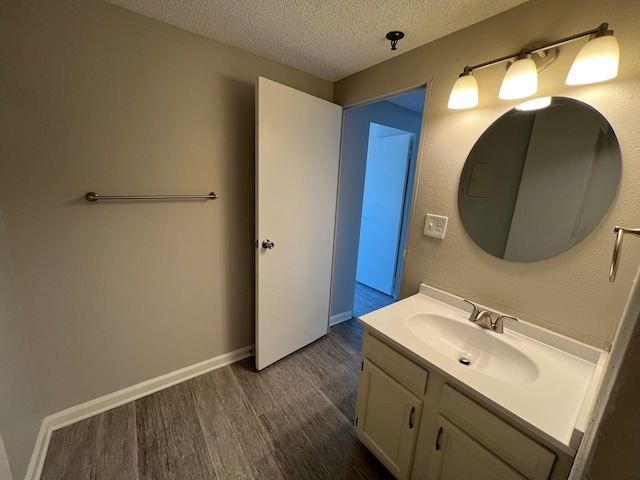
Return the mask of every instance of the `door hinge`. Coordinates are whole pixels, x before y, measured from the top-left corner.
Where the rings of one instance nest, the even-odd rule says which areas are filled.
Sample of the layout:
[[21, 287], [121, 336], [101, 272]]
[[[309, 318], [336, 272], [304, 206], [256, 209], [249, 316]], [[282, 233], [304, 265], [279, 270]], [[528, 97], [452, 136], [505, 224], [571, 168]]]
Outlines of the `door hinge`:
[[355, 418], [354, 426], [356, 426], [357, 428], [358, 424], [358, 417]]
[[365, 363], [361, 362], [361, 371], [363, 371], [364, 364]]

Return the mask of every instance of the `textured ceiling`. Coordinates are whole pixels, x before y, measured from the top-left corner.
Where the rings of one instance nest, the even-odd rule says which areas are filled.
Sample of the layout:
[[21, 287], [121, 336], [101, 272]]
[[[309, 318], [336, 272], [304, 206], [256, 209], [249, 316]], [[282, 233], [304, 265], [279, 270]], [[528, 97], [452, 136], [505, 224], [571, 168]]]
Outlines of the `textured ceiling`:
[[[299, 69], [326, 80], [335, 81], [518, 5], [528, 0], [105, 0], [144, 15]], [[389, 30], [402, 30], [406, 37], [399, 42], [397, 51], [392, 52], [385, 36]]]

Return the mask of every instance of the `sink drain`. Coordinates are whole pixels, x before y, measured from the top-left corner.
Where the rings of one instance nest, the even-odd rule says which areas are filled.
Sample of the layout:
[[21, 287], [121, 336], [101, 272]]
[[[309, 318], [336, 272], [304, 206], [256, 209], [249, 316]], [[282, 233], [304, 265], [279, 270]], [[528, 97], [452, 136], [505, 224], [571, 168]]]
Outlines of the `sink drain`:
[[464, 357], [460, 357], [462, 358], [459, 358], [459, 363], [466, 366], [470, 365], [470, 363], [471, 363], [469, 359]]

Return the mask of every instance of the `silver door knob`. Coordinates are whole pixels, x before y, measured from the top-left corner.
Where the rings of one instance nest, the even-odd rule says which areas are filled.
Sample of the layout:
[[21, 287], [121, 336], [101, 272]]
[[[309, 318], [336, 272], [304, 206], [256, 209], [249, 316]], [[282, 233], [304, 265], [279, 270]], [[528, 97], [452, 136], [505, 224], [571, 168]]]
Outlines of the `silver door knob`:
[[268, 239], [267, 239], [262, 242], [262, 247], [266, 249], [273, 249], [275, 245], [274, 242], [273, 242]]

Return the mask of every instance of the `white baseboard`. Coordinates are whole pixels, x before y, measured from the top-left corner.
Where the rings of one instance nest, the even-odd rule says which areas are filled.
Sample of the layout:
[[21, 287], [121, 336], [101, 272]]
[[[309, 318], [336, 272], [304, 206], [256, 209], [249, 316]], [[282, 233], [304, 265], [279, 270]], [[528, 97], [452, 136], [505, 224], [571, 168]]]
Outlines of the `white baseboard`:
[[349, 320], [353, 317], [352, 311], [348, 311], [338, 314], [334, 315], [330, 317], [330, 320], [329, 325], [332, 326], [343, 322]]
[[46, 418], [52, 430], [56, 430], [111, 409], [112, 409], [192, 378], [251, 356], [253, 345], [251, 345], [175, 371], [109, 394], [51, 415]]
[[250, 345], [239, 349], [143, 382], [47, 416], [43, 421], [25, 480], [39, 480], [44, 463], [52, 431], [56, 430], [125, 404], [200, 375], [244, 359], [252, 355], [254, 346]]
[[47, 451], [51, 437], [52, 431], [47, 422], [47, 418], [46, 416], [42, 423], [31, 458], [25, 478], [25, 480], [39, 480], [43, 469]]

